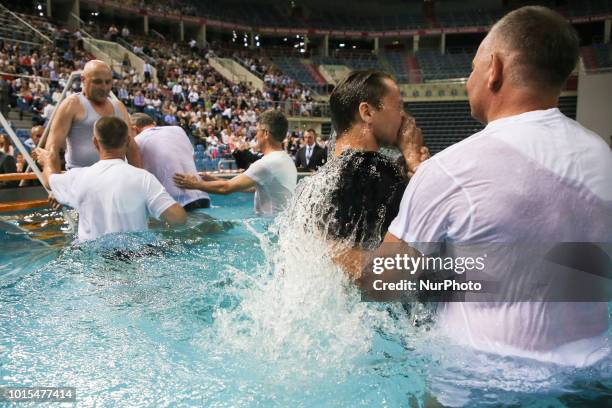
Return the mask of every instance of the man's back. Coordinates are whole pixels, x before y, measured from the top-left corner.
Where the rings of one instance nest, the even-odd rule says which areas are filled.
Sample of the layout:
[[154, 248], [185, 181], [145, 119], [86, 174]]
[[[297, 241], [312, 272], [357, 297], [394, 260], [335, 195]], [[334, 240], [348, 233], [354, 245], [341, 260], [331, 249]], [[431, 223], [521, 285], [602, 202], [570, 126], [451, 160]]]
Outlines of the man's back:
[[265, 155], [264, 157], [255, 162], [246, 170], [244, 174], [256, 182], [255, 205], [255, 212], [262, 215], [274, 215], [283, 209], [293, 194], [297, 181], [297, 171], [293, 161], [285, 151], [275, 151]]
[[612, 157], [602, 138], [562, 115], [556, 108], [545, 111], [536, 111], [494, 121], [481, 132], [437, 155], [427, 168], [435, 167], [437, 175], [458, 189], [456, 194], [448, 193], [455, 208], [462, 208], [469, 218], [453, 220], [456, 233], [447, 237], [451, 240], [501, 242], [521, 239], [567, 241], [603, 241], [610, 232], [599, 221], [612, 204]]
[[[506, 243], [610, 242], [612, 227], [612, 156], [601, 138], [563, 115], [556, 108], [543, 111], [534, 111], [493, 121], [481, 132], [447, 149], [423, 164], [409, 185], [403, 200], [400, 214], [388, 231], [407, 242], [436, 242], [481, 244]], [[608, 309], [606, 303], [516, 302], [499, 304], [469, 303], [449, 303], [442, 308], [440, 325], [476, 346], [503, 354], [505, 346], [534, 353], [554, 349], [564, 344], [601, 334], [608, 329]], [[508, 252], [497, 255], [498, 265], [492, 273], [498, 278], [510, 277], [522, 291], [520, 275], [529, 269], [522, 254]], [[583, 364], [580, 356], [574, 361], [570, 351], [564, 356], [570, 364]], [[550, 359], [558, 360], [558, 355]]]
[[197, 172], [193, 157], [193, 147], [183, 129], [177, 126], [166, 126], [146, 129], [138, 135], [135, 139], [140, 149], [143, 166], [146, 170], [154, 174], [171, 196], [183, 206], [200, 199], [209, 197], [207, 193], [197, 190], [192, 190], [177, 188], [172, 178], [177, 173], [184, 173], [193, 174]]
[[57, 174], [50, 176], [50, 184], [53, 192], [58, 201], [74, 208], [79, 212], [79, 240], [85, 240], [94, 239], [102, 235], [110, 233], [146, 230], [149, 216], [159, 219], [160, 215], [175, 202], [172, 199], [153, 175], [146, 171], [132, 166], [120, 159], [100, 160], [91, 167], [73, 169], [61, 175]]

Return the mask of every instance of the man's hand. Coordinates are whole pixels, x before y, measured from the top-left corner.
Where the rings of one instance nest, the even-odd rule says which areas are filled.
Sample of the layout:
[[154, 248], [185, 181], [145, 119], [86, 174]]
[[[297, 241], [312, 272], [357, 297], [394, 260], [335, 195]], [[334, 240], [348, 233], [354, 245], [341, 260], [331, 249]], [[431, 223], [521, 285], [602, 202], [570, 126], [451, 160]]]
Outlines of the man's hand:
[[37, 161], [41, 166], [41, 167], [45, 167], [46, 165], [50, 164], [52, 159], [50, 151], [39, 147], [35, 149], [34, 149], [32, 153], [32, 155], [33, 159]]
[[423, 141], [421, 129], [417, 127], [414, 118], [404, 114], [402, 120], [402, 125], [399, 132], [397, 145], [403, 155], [406, 162], [408, 174], [413, 174], [424, 159], [428, 158], [428, 150], [424, 151]]
[[189, 189], [199, 189], [200, 182], [201, 182], [200, 178], [196, 175], [177, 173], [173, 177], [176, 186], [180, 188]]
[[200, 176], [203, 181], [213, 181], [217, 180], [217, 178], [205, 172], [203, 172], [199, 173]]
[[427, 147], [423, 146], [420, 150], [421, 155], [420, 157], [420, 161], [423, 162], [431, 157], [431, 155]]

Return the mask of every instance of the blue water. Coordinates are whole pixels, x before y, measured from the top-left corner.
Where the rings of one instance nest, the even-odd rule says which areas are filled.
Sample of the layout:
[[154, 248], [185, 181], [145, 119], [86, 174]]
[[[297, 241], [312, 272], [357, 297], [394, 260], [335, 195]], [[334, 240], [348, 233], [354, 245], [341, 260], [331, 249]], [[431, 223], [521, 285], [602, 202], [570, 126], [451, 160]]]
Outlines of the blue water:
[[[253, 216], [251, 194], [241, 194], [229, 197], [213, 197], [213, 208], [191, 215], [188, 229], [176, 234], [157, 230], [136, 234], [121, 234], [83, 245], [73, 245], [59, 214], [48, 211], [2, 218], [0, 242], [0, 386], [71, 386], [77, 389], [78, 406], [215, 406], [222, 407], [251, 406], [308, 407], [331, 406], [500, 406], [606, 406], [612, 396], [611, 358], [583, 370], [477, 353], [450, 344], [434, 331], [427, 308], [413, 308], [409, 314], [398, 305], [360, 303], [355, 289], [337, 279], [292, 287], [269, 261], [278, 250], [269, 228], [272, 221]], [[304, 260], [302, 269], [307, 276], [311, 262]], [[206, 221], [203, 214], [210, 215], [219, 221]]]

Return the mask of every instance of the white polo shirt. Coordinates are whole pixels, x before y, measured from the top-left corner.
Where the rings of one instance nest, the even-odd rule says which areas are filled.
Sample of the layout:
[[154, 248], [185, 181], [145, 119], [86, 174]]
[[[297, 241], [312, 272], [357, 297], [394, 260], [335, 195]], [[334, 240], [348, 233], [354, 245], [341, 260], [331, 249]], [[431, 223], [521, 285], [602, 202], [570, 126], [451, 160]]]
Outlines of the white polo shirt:
[[[541, 111], [533, 111], [493, 121], [480, 132], [436, 155], [421, 165], [405, 191], [398, 216], [391, 224], [389, 232], [403, 241], [414, 244], [427, 242], [444, 243], [573, 242], [612, 242], [612, 154], [603, 139], [562, 114], [558, 108]], [[506, 302], [495, 304], [467, 302], [443, 304], [439, 316], [439, 324], [450, 336], [480, 349], [501, 354], [510, 354], [573, 365], [587, 365], [597, 360], [605, 352], [604, 339], [609, 326], [607, 303], [603, 302]], [[520, 291], [521, 257], [508, 255], [503, 268], [493, 271], [498, 274], [516, 274], [517, 289]]]
[[56, 200], [77, 210], [79, 214], [78, 239], [82, 241], [95, 239], [104, 234], [147, 230], [149, 217], [159, 219], [160, 215], [175, 202], [155, 177], [145, 170], [134, 167], [121, 159], [99, 160], [92, 166], [72, 169], [63, 174], [54, 174], [48, 179], [51, 189]]
[[260, 215], [273, 215], [283, 210], [293, 194], [297, 181], [297, 170], [293, 161], [285, 151], [275, 151], [265, 155], [262, 158], [251, 164], [244, 174], [256, 183], [256, 190], [254, 200], [255, 212]]
[[176, 186], [172, 178], [175, 173], [196, 174], [197, 170], [194, 161], [194, 149], [188, 137], [183, 129], [177, 126], [164, 126], [146, 129], [136, 136], [135, 140], [139, 148], [144, 169], [155, 175], [167, 191], [177, 202], [183, 206], [200, 199], [209, 197], [208, 193], [199, 190], [189, 189], [183, 189]]

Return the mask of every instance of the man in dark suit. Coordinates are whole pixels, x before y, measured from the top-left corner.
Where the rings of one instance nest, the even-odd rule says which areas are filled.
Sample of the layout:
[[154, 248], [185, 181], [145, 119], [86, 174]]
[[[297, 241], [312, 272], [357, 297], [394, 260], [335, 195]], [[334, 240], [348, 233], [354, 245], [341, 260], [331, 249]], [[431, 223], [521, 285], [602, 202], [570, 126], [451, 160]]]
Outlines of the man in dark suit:
[[299, 171], [308, 171], [313, 172], [315, 171], [326, 162], [327, 158], [326, 151], [316, 143], [316, 131], [313, 129], [308, 129], [304, 135], [305, 146], [298, 151], [296, 155], [296, 166]]

